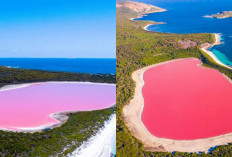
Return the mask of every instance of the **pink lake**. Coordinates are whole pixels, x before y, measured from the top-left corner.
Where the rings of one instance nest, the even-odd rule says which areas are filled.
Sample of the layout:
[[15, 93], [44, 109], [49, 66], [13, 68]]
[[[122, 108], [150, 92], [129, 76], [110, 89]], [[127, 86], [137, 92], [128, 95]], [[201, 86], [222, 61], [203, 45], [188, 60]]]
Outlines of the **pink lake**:
[[110, 107], [116, 102], [116, 86], [107, 84], [84, 83], [70, 82], [48, 82], [46, 83], [32, 84], [28, 86], [14, 89], [6, 90], [0, 90], [0, 129], [18, 130], [26, 128], [35, 128], [57, 124], [58, 122], [57, 120], [51, 117], [51, 114], [60, 112], [69, 111], [83, 111], [98, 110]]
[[188, 140], [208, 138], [221, 135], [232, 132], [232, 85], [222, 74], [215, 70], [198, 66], [201, 62], [196, 59], [182, 59], [154, 67], [146, 71], [143, 76], [145, 84], [142, 90], [144, 101], [144, 109], [142, 115], [142, 121], [151, 134], [157, 137], [180, 140]]

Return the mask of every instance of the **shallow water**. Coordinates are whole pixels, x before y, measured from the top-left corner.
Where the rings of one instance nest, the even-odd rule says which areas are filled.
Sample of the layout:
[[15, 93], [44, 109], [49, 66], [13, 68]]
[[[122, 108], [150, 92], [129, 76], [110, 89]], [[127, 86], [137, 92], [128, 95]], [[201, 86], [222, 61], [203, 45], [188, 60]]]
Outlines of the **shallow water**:
[[[144, 20], [160, 22], [164, 22], [167, 24], [159, 25], [153, 25], [148, 27], [148, 30], [156, 31], [160, 32], [183, 33], [203, 33], [207, 32], [210, 33], [222, 33], [222, 36], [224, 44], [213, 47], [211, 50], [216, 51], [221, 53], [214, 53], [224, 64], [232, 66], [232, 23], [232, 18], [222, 19], [210, 18], [206, 18], [202, 16], [208, 15], [215, 14], [222, 11], [227, 11], [232, 10], [232, 1], [228, 0], [154, 0], [156, 1], [150, 0], [140, 0], [138, 1], [151, 4], [169, 10], [165, 12], [149, 14], [138, 20]], [[220, 55], [223, 54], [223, 57]]]
[[7, 90], [6, 89], [0, 90], [0, 128], [4, 129], [15, 130], [21, 130], [46, 127], [49, 125], [57, 124], [59, 122], [57, 120], [51, 117], [51, 114], [60, 112], [69, 111], [84, 111], [97, 110], [107, 108], [116, 103], [115, 95], [116, 89], [115, 85], [105, 84], [89, 83], [67, 82], [48, 82], [44, 83], [31, 84], [28, 86], [21, 86], [23, 87], [16, 86], [16, 88]]
[[142, 115], [142, 120], [147, 129], [155, 136], [165, 138], [180, 140], [188, 140], [199, 139], [217, 136], [232, 132], [232, 124], [231, 126], [232, 116], [231, 112], [232, 110], [232, 84], [220, 73], [214, 69], [204, 68], [199, 66], [200, 61], [196, 59], [184, 59], [168, 63], [154, 67], [144, 72], [144, 80], [145, 84], [142, 90], [144, 101], [144, 107]]

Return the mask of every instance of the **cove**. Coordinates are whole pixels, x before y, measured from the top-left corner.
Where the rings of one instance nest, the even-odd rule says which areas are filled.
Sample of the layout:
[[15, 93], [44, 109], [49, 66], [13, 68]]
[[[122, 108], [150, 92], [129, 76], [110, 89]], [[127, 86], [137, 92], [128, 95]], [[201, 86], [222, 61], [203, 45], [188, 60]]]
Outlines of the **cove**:
[[202, 16], [208, 15], [215, 14], [219, 12], [228, 10], [232, 10], [232, 1], [226, 0], [166, 0], [154, 0], [156, 1], [148, 0], [138, 0], [141, 2], [149, 3], [149, 4], [160, 7], [167, 10], [166, 12], [154, 13], [149, 14], [137, 20], [155, 21], [158, 22], [163, 22], [166, 24], [156, 25], [150, 25], [147, 29], [151, 31], [171, 33], [179, 33], [183, 34], [190, 33], [221, 33], [221, 37], [223, 44], [214, 46], [211, 50], [217, 57], [220, 61], [227, 65], [232, 66], [232, 31], [231, 27], [232, 23], [232, 18], [222, 19], [210, 18], [206, 18]]

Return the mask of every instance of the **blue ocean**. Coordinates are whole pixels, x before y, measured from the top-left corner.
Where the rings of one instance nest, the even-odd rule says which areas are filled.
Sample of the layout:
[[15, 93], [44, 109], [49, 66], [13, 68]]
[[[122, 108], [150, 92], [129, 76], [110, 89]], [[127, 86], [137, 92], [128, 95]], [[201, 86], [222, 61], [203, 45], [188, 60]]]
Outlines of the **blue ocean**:
[[4, 66], [12, 68], [28, 69], [37, 70], [53, 71], [60, 72], [67, 72], [80, 73], [101, 74], [116, 74], [116, 59], [78, 59], [58, 58], [0, 58], [0, 66]]
[[157, 6], [168, 10], [165, 12], [148, 14], [148, 16], [145, 16], [137, 20], [144, 20], [160, 22], [164, 22], [166, 24], [158, 25], [152, 25], [148, 27], [148, 30], [161, 32], [174, 33], [205, 33], [220, 33], [223, 40], [224, 44], [213, 47], [211, 50], [224, 64], [232, 66], [232, 18], [221, 19], [211, 18], [206, 18], [202, 16], [214, 14], [224, 11], [232, 11], [232, 0], [138, 0], [138, 1]]

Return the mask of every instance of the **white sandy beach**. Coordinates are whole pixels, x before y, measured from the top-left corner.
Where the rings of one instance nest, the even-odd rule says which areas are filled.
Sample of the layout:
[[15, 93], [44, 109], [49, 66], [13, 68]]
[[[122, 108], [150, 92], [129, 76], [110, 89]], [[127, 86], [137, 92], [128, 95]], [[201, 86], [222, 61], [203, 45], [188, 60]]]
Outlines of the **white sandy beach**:
[[232, 133], [227, 134], [219, 136], [204, 139], [192, 140], [174, 140], [162, 138], [157, 137], [151, 134], [144, 125], [141, 120], [141, 117], [144, 105], [144, 101], [142, 93], [142, 88], [144, 84], [143, 77], [144, 72], [149, 69], [159, 65], [165, 64], [171, 62], [173, 62], [180, 59], [175, 59], [177, 60], [173, 60], [148, 66], [133, 72], [132, 77], [136, 84], [134, 96], [130, 103], [123, 108], [123, 117], [125, 122], [132, 134], [134, 136], [141, 141], [144, 145], [144, 149], [150, 151], [164, 151], [171, 152], [175, 151], [186, 152], [199, 152], [199, 151], [207, 153], [210, 148], [213, 147], [220, 145], [225, 145], [232, 141]]
[[147, 31], [151, 31], [147, 29], [149, 28], [148, 27], [152, 25], [153, 25], [157, 24], [155, 25], [160, 24], [166, 24], [163, 22], [157, 22], [153, 24], [148, 24], [143, 27], [144, 30]]
[[226, 67], [230, 69], [232, 69], [232, 67], [228, 66], [223, 63], [215, 56], [213, 52], [209, 51], [209, 49], [216, 45], [218, 45], [222, 44], [221, 41], [221, 39], [220, 34], [216, 33], [214, 33], [215, 37], [215, 43], [211, 44], [203, 44], [205, 45], [201, 47], [201, 50], [208, 54], [216, 63], [224, 67]]
[[147, 28], [153, 24], [149, 24], [147, 25], [143, 28], [144, 30], [149, 31]]
[[115, 147], [114, 142], [116, 143], [116, 114], [113, 114], [108, 121], [105, 122], [104, 127], [100, 130], [99, 130], [97, 134], [92, 137], [87, 141], [83, 143], [80, 147], [75, 150], [75, 151], [68, 155], [68, 157], [111, 157], [111, 155], [113, 151], [112, 149], [116, 149], [112, 147]]
[[9, 85], [6, 85], [0, 88], [0, 92], [3, 91], [11, 90], [16, 89], [23, 88], [31, 85], [40, 84], [38, 83], [25, 83], [21, 84]]

